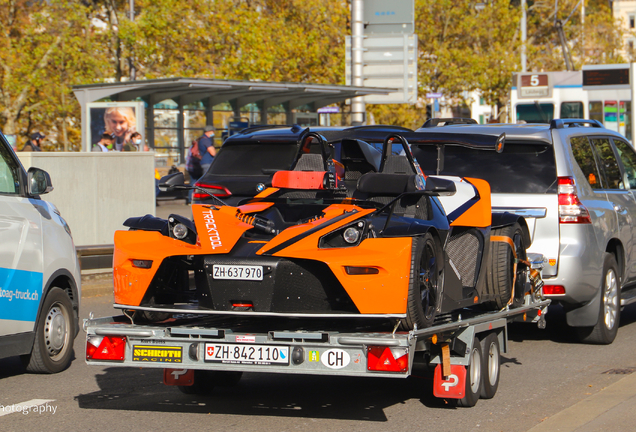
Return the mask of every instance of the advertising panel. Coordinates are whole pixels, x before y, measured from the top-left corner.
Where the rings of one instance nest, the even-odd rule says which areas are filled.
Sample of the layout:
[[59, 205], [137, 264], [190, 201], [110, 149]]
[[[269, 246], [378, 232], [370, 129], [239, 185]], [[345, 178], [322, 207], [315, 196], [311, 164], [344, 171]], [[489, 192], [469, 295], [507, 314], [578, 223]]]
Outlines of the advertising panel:
[[[88, 133], [90, 146], [89, 151], [100, 146], [96, 145], [100, 140], [103, 134], [106, 133], [114, 137], [114, 142], [108, 151], [148, 151], [146, 144], [145, 146], [144, 109], [144, 102], [96, 102], [87, 104], [87, 113], [90, 127]], [[141, 143], [137, 144], [130, 137], [136, 132], [141, 133]]]

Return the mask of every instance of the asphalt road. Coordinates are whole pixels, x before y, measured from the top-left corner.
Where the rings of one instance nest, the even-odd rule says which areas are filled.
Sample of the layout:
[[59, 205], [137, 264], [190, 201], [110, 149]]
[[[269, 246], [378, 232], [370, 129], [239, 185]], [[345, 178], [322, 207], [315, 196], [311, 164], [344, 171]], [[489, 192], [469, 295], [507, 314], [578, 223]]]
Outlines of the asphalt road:
[[[503, 355], [500, 387], [494, 400], [482, 400], [473, 408], [453, 408], [430, 396], [430, 380], [412, 377], [405, 380], [303, 376], [285, 376], [273, 374], [245, 374], [237, 387], [216, 388], [210, 396], [192, 396], [183, 394], [176, 388], [162, 385], [162, 371], [138, 368], [88, 367], [84, 361], [84, 332], [75, 341], [75, 360], [69, 369], [57, 375], [25, 375], [17, 358], [0, 360], [0, 405], [6, 407], [35, 400], [49, 400], [43, 412], [15, 412], [10, 414], [0, 408], [0, 431], [109, 430], [138, 430], [153, 431], [190, 429], [194, 430], [325, 431], [391, 431], [422, 430], [447, 431], [526, 431], [546, 419], [598, 392], [626, 376], [606, 371], [635, 368], [634, 349], [636, 345], [636, 307], [624, 309], [619, 335], [612, 346], [579, 345], [567, 335], [563, 316], [557, 307], [548, 314], [548, 328], [544, 331], [527, 324], [515, 324], [510, 327], [509, 353]], [[112, 315], [112, 295], [84, 299], [81, 313], [85, 318], [91, 310], [98, 316]]]

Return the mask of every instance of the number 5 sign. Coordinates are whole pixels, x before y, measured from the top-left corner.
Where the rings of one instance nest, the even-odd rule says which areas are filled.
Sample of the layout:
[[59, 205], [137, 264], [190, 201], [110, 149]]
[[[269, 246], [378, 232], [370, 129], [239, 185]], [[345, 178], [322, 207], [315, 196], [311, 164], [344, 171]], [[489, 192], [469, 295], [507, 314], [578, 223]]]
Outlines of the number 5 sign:
[[518, 91], [519, 98], [525, 98], [550, 97], [551, 91], [550, 79], [549, 75], [544, 73], [545, 74], [519, 74], [519, 93]]

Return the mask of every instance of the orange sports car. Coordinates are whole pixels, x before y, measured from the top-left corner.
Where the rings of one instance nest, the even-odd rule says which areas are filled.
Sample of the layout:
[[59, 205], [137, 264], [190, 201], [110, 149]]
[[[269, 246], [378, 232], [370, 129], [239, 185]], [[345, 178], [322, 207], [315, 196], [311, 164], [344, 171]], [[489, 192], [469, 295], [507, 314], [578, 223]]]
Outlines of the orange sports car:
[[[532, 280], [524, 246], [531, 242], [523, 218], [509, 214], [491, 214], [489, 183], [478, 179], [432, 176], [425, 177], [411, 154], [409, 141], [419, 140], [417, 133], [391, 134], [383, 142], [380, 166], [363, 161], [365, 152], [348, 149], [348, 154], [360, 154], [357, 164], [371, 167], [354, 180], [347, 176], [347, 166], [331, 158], [329, 144], [322, 134], [298, 128], [284, 135], [298, 144], [291, 170], [276, 171], [260, 193], [232, 206], [201, 187], [197, 191], [210, 193], [211, 204], [192, 206], [193, 219], [173, 214], [167, 220], [149, 216], [127, 219], [128, 230], [115, 233], [114, 284], [116, 306], [151, 320], [165, 319], [168, 314], [194, 314], [323, 318], [362, 318], [392, 320], [404, 330], [430, 326], [438, 315], [477, 304], [498, 309], [524, 297]], [[163, 188], [186, 189], [181, 173], [163, 178]], [[503, 147], [504, 137], [482, 136], [479, 144], [492, 150]], [[346, 146], [364, 145], [359, 140], [348, 139]], [[428, 136], [425, 143], [436, 145]], [[260, 134], [275, 133], [261, 130]]]

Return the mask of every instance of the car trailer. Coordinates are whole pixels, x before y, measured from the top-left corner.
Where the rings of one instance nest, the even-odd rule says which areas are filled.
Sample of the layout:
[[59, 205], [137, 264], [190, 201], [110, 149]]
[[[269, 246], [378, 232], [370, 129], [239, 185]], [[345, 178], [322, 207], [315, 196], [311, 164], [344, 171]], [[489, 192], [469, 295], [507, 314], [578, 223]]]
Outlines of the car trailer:
[[536, 323], [540, 328], [545, 328], [545, 316], [550, 300], [543, 299], [540, 289], [526, 293], [523, 305], [489, 313], [471, 307], [440, 316], [431, 327], [398, 333], [398, 325], [388, 323], [383, 326], [369, 320], [299, 319], [272, 316], [256, 318], [201, 315], [175, 315], [162, 323], [136, 324], [131, 315], [97, 318], [91, 317], [83, 322], [87, 334], [86, 359], [88, 365], [160, 368], [164, 369], [164, 384], [178, 386], [185, 394], [208, 393], [213, 386], [237, 383], [243, 372], [269, 372], [273, 373], [404, 378], [410, 376], [415, 364], [434, 368], [433, 393], [437, 397], [456, 401], [458, 406], [474, 406], [480, 398], [492, 398], [496, 393], [499, 381], [500, 352], [507, 353], [507, 323], [516, 321]]

